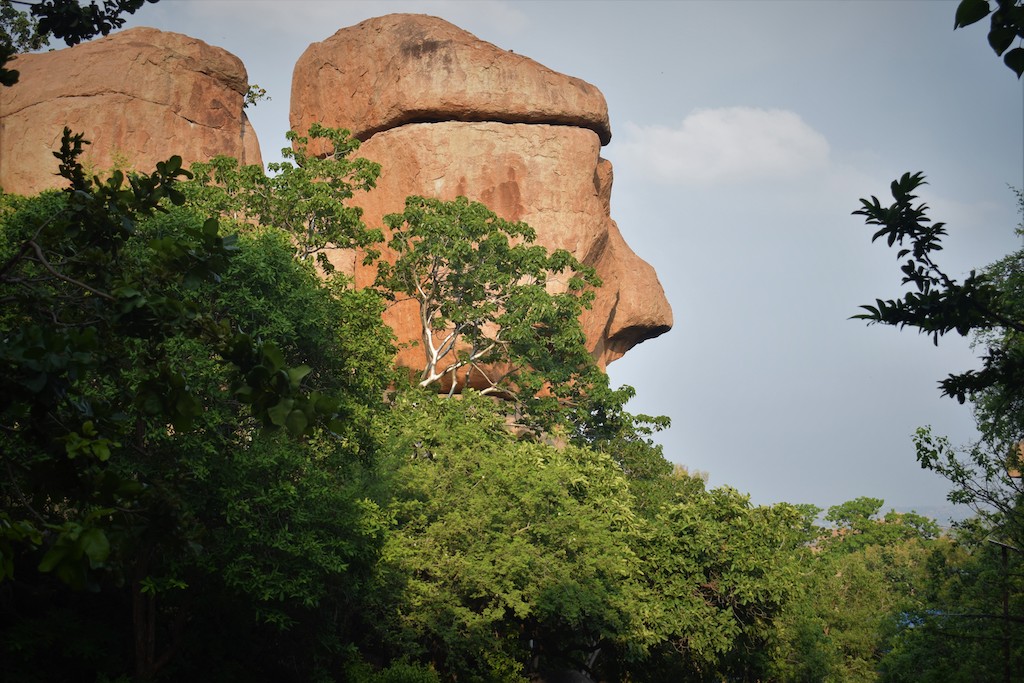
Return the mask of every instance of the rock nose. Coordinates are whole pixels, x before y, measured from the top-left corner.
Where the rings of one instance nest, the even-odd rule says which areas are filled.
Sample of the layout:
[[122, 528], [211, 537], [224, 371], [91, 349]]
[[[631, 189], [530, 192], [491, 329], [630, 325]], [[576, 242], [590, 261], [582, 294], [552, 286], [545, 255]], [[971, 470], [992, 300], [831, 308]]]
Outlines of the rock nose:
[[633, 251], [625, 241], [616, 223], [610, 216], [610, 201], [614, 176], [612, 165], [608, 160], [600, 158], [594, 173], [594, 187], [605, 217], [601, 238], [595, 242], [585, 260], [598, 271], [604, 283], [597, 294], [594, 305], [581, 319], [592, 345], [592, 354], [603, 369], [638, 344], [668, 332], [673, 325], [673, 312], [654, 268]]
[[654, 268], [635, 253], [624, 241], [614, 220], [608, 219], [607, 242], [595, 266], [604, 281], [592, 309], [582, 317], [583, 325], [593, 346], [592, 353], [602, 369], [638, 344], [668, 332], [673, 325], [673, 313]]

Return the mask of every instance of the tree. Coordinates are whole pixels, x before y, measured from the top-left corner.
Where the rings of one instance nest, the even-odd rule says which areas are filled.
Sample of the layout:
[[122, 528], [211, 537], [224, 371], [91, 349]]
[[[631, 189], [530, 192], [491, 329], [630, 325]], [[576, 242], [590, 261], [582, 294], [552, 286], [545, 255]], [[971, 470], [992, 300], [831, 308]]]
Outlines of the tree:
[[[971, 271], [962, 283], [948, 276], [934, 260], [946, 231], [943, 223], [930, 223], [925, 203], [917, 203], [916, 189], [925, 182], [923, 175], [907, 173], [892, 183], [893, 204], [884, 208], [876, 197], [861, 200], [862, 208], [854, 213], [866, 216], [868, 224], [879, 226], [872, 240], [884, 237], [890, 246], [899, 245], [898, 258], [906, 258], [903, 282], [915, 288], [901, 299], [876, 302], [854, 318], [900, 327], [910, 327], [930, 335], [936, 345], [940, 337], [953, 331], [962, 336], [972, 335], [982, 350], [982, 368], [952, 375], [940, 382], [942, 393], [963, 403], [969, 399], [975, 407], [976, 422], [982, 437], [977, 443], [958, 450], [946, 438], [934, 435], [929, 428], [920, 428], [914, 438], [918, 462], [947, 478], [953, 485], [950, 501], [970, 505], [983, 516], [994, 510], [1006, 537], [1021, 545], [1024, 541], [1024, 523], [1017, 508], [1024, 491], [1016, 474], [1021, 470], [1021, 454], [1018, 444], [1024, 431], [1024, 345], [1019, 341], [1024, 333], [1024, 307], [1022, 295], [1024, 251], [1013, 253], [982, 272]], [[1024, 212], [1024, 195], [1017, 191], [1017, 201]]]
[[897, 513], [893, 511], [879, 518], [884, 501], [876, 498], [860, 497], [828, 509], [825, 519], [835, 524], [834, 531], [819, 540], [819, 546], [835, 551], [852, 552], [873, 545], [893, 545], [902, 540], [912, 539], [931, 540], [939, 537], [941, 531], [935, 520], [913, 513]]
[[[75, 0], [41, 0], [34, 2], [15, 0], [0, 0], [0, 86], [10, 86], [17, 82], [19, 75], [17, 71], [5, 69], [6, 63], [19, 51], [37, 49], [46, 44], [51, 36], [61, 39], [69, 46], [76, 45], [97, 35], [108, 35], [113, 29], [120, 28], [125, 22], [124, 14], [132, 14], [148, 2], [154, 3], [159, 0], [104, 0], [102, 7], [93, 0], [86, 6]], [[14, 8], [15, 4], [29, 7], [28, 12], [19, 11]]]
[[967, 682], [980, 680], [995, 681], [1015, 681], [1024, 659], [1024, 605], [1021, 578], [1022, 556], [992, 542], [990, 525], [982, 519], [971, 519], [957, 526], [954, 537], [932, 546], [919, 581], [916, 601], [906, 608], [880, 664], [883, 681]]
[[640, 565], [631, 545], [638, 529], [626, 480], [609, 456], [573, 446], [562, 449], [514, 438], [494, 402], [470, 390], [454, 401], [416, 389], [402, 394], [385, 418], [384, 438], [395, 488], [390, 510], [397, 525], [385, 548], [380, 584], [366, 618], [377, 643], [368, 647], [433, 663], [447, 680], [520, 681], [526, 672], [595, 669], [608, 651], [642, 650], [647, 634], [642, 615], [651, 599], [639, 582]]
[[[114, 359], [106, 354], [115, 350], [100, 341], [112, 327], [140, 338], [167, 336], [171, 327], [191, 326], [190, 313], [180, 300], [167, 295], [167, 276], [173, 284], [215, 275], [222, 269], [234, 244], [220, 236], [214, 222], [177, 242], [169, 240], [155, 247], [151, 256], [157, 286], [148, 292], [125, 267], [123, 248], [140, 216], [155, 212], [165, 198], [179, 205], [184, 199], [173, 183], [182, 174], [179, 157], [160, 164], [151, 177], [134, 176], [127, 191], [119, 174], [99, 186], [86, 178], [77, 162], [85, 140], [66, 131], [60, 156], [62, 174], [72, 183], [68, 193], [32, 207], [7, 233], [0, 276], [5, 306], [0, 361], [4, 366], [1, 410], [3, 434], [13, 444], [4, 452], [10, 485], [22, 480], [11, 468], [30, 471], [56, 462], [70, 467], [77, 477], [93, 474], [93, 468], [109, 459], [125, 426], [116, 424], [116, 409], [94, 404], [87, 382], [95, 368]], [[83, 506], [80, 519], [66, 523], [43, 567], [57, 571], [68, 583], [84, 584], [83, 558], [95, 565], [104, 561], [110, 546], [97, 524], [109, 506], [117, 507], [116, 482], [102, 505]], [[4, 511], [4, 576], [11, 576], [12, 542], [40, 546], [46, 520], [22, 492], [17, 494], [26, 517], [17, 520]], [[168, 372], [163, 396], [169, 400], [153, 405], [168, 422], [185, 429], [199, 409], [186, 387]]]
[[879, 520], [884, 500], [862, 497], [829, 508], [825, 518], [837, 526], [809, 530], [808, 544], [796, 554], [800, 588], [793, 593], [793, 599], [785, 605], [775, 634], [771, 671], [777, 679], [800, 681], [841, 680], [870, 681], [879, 680], [883, 661], [901, 631], [919, 615], [928, 613], [928, 603], [923, 597], [929, 589], [926, 567], [933, 554], [951, 546], [949, 538], [940, 538], [936, 522], [913, 513], [899, 514], [892, 511]]
[[[1000, 290], [989, 277], [972, 270], [962, 283], [947, 275], [933, 259], [933, 252], [941, 251], [941, 240], [946, 234], [945, 223], [934, 223], [927, 217], [928, 205], [916, 202], [918, 198], [914, 192], [926, 181], [921, 173], [906, 173], [890, 185], [894, 203], [885, 208], [876, 197], [860, 200], [862, 206], [853, 214], [865, 216], [868, 225], [880, 226], [871, 241], [884, 237], [890, 247], [898, 245], [897, 259], [908, 258], [902, 267], [903, 283], [912, 285], [915, 290], [896, 300], [876, 300], [876, 304], [861, 306], [866, 312], [852, 317], [901, 328], [910, 327], [931, 336], [936, 346], [940, 337], [952, 332], [965, 336], [978, 332], [1024, 333], [1024, 323], [1015, 318]], [[940, 383], [942, 393], [964, 403], [968, 396], [995, 386], [1011, 387], [1016, 378], [1024, 375], [1024, 359], [1019, 350], [993, 347], [983, 356], [983, 370], [951, 375]]]
[[[279, 228], [292, 235], [296, 241], [301, 259], [313, 259], [326, 273], [335, 270], [323, 251], [329, 246], [335, 248], [364, 248], [370, 260], [378, 254], [371, 247], [382, 239], [380, 230], [368, 230], [361, 220], [362, 210], [349, 202], [356, 193], [372, 189], [380, 172], [379, 164], [352, 155], [359, 149], [359, 142], [343, 129], [332, 129], [314, 123], [305, 137], [290, 131], [285, 135], [292, 145], [281, 150], [286, 161], [268, 164], [268, 176], [258, 164], [240, 167], [236, 159], [220, 155], [205, 163], [196, 163], [190, 168], [195, 177], [190, 193], [191, 202], [198, 210]], [[310, 140], [325, 140], [331, 145], [331, 152], [321, 157], [306, 151]]]
[[696, 489], [703, 490], [703, 484], [677, 471], [677, 466], [665, 458], [662, 446], [654, 442], [651, 435], [670, 426], [670, 419], [664, 416], [634, 415], [625, 410], [625, 404], [636, 392], [628, 384], [612, 390], [608, 384], [607, 376], [602, 373], [588, 387], [585, 395], [580, 397], [568, 416], [570, 427], [569, 435], [571, 443], [608, 454], [625, 475], [636, 503], [637, 513], [650, 518], [657, 514], [662, 505], [679, 493], [681, 480], [688, 482]]
[[[964, 402], [971, 399], [982, 438], [978, 443], [958, 452], [945, 438], [933, 436], [930, 429], [920, 429], [914, 439], [920, 465], [944, 475], [954, 485], [950, 501], [970, 505], [983, 514], [990, 505], [998, 511], [1001, 524], [1013, 524], [1004, 531], [1012, 538], [1024, 541], [1024, 529], [1016, 508], [1023, 492], [1014, 473], [1022, 468], [1019, 443], [1024, 425], [1024, 345], [1020, 341], [1024, 326], [1021, 285], [1024, 280], [1020, 266], [1024, 253], [1014, 253], [981, 273], [972, 270], [962, 283], [948, 276], [933, 259], [946, 233], [943, 223], [930, 223], [925, 203], [917, 203], [916, 191], [924, 182], [923, 174], [906, 174], [892, 183], [893, 204], [884, 208], [876, 197], [861, 200], [862, 208], [853, 213], [866, 216], [869, 225], [880, 226], [872, 240], [885, 237], [889, 245], [899, 244], [898, 259], [908, 258], [902, 268], [903, 282], [915, 288], [901, 299], [876, 302], [854, 318], [900, 327], [910, 327], [930, 335], [935, 343], [946, 334], [972, 335], [982, 350], [982, 368], [952, 375], [939, 383], [943, 394]], [[1018, 204], [1024, 195], [1017, 191]]]
[[682, 680], [764, 680], [774, 625], [797, 588], [796, 552], [801, 544], [802, 513], [792, 505], [751, 506], [749, 498], [728, 487], [706, 491], [693, 485], [700, 480], [691, 477], [673, 476], [678, 488], [672, 500], [666, 502], [646, 527], [637, 551], [644, 569], [644, 578], [653, 600], [645, 613], [655, 637], [649, 656], [628, 666], [629, 680], [646, 681]]
[[[861, 200], [861, 208], [853, 213], [865, 216], [868, 224], [878, 227], [872, 239], [885, 238], [890, 247], [898, 244], [904, 282], [914, 288], [901, 299], [876, 301], [855, 318], [902, 328], [908, 326], [931, 336], [935, 344], [946, 334], [970, 335], [982, 350], [982, 368], [949, 376], [939, 384], [943, 394], [972, 404], [981, 438], [975, 443], [959, 449], [927, 428], [919, 429], [914, 439], [918, 462], [951, 481], [950, 501], [971, 505], [980, 516], [961, 525], [957, 543], [936, 547], [928, 564], [931, 573], [918, 579], [923, 592], [906, 606], [889, 642], [890, 651], [879, 663], [885, 680], [965, 680], [1010, 678], [1019, 657], [1019, 636], [1013, 634], [1021, 587], [1008, 574], [1012, 549], [1024, 548], [1024, 522], [1019, 507], [1024, 493], [1019, 478], [1022, 463], [1021, 438], [1024, 425], [1024, 346], [1019, 342], [1024, 329], [1021, 264], [1024, 252], [1014, 253], [980, 273], [973, 271], [961, 282], [949, 276], [934, 259], [946, 234], [944, 224], [930, 222], [927, 205], [917, 202], [916, 190], [925, 183], [923, 174], [906, 174], [891, 183], [892, 205], [885, 206], [875, 197]], [[997, 0], [995, 11], [987, 0], [962, 0], [956, 11], [955, 28], [969, 25], [991, 15], [990, 46], [1019, 77], [1024, 73], [1024, 47], [1009, 47], [1024, 36], [1024, 7], [1019, 0]], [[1001, 615], [991, 607], [997, 594], [994, 581], [980, 578], [1000, 574]], [[1002, 559], [995, 558], [993, 544], [1000, 545]], [[1000, 643], [1003, 651], [996, 657], [992, 643]], [[1024, 211], [1024, 196], [1017, 190], [1017, 200]], [[936, 657], [938, 651], [954, 653], [951, 657]]]
[[572, 395], [583, 395], [597, 371], [587, 349], [578, 317], [594, 298], [589, 288], [600, 284], [592, 268], [582, 265], [566, 250], [549, 251], [533, 243], [535, 231], [523, 222], [506, 222], [481, 204], [462, 197], [448, 202], [415, 196], [407, 199], [405, 212], [384, 217], [391, 234], [387, 245], [396, 255], [394, 262], [380, 261], [376, 284], [387, 296], [405, 296], [417, 302], [425, 360], [418, 381], [419, 387], [441, 384], [450, 395], [466, 386], [479, 386], [481, 393], [513, 397], [524, 411], [535, 414]]
[[[351, 577], [370, 568], [384, 525], [374, 504], [363, 500], [350, 485], [374, 446], [367, 427], [390, 380], [391, 339], [380, 321], [381, 304], [373, 292], [354, 292], [320, 279], [310, 264], [299, 264], [288, 236], [271, 228], [224, 235], [218, 223], [185, 209], [177, 180], [188, 175], [174, 157], [148, 176], [116, 174], [106, 182], [87, 178], [77, 160], [85, 140], [66, 132], [59, 158], [70, 190], [33, 199], [3, 197], [0, 338], [0, 457], [5, 475], [0, 486], [0, 610], [13, 617], [29, 613], [39, 618], [3, 618], [6, 642], [25, 644], [32, 626], [61, 619], [60, 604], [71, 605], [80, 630], [66, 634], [70, 645], [86, 643], [85, 633], [111, 633], [112, 643], [133, 643], [120, 666], [134, 658], [136, 675], [141, 681], [182, 663], [172, 655], [185, 646], [194, 648], [186, 662], [217, 661], [197, 655], [209, 650], [216, 614], [212, 605], [229, 606], [233, 625], [255, 646], [268, 626], [277, 630], [301, 624], [312, 643], [310, 623], [337, 613], [357, 583]], [[39, 671], [42, 678], [64, 678], [71, 663], [27, 647], [4, 658], [7, 670]], [[126, 671], [97, 663], [98, 672], [115, 677]], [[121, 650], [109, 641], [100, 649]], [[237, 313], [248, 329], [238, 330]]]
[[[981, 438], [974, 444], [956, 447], [946, 438], [934, 434], [930, 428], [919, 429], [915, 436], [918, 459], [927, 467], [942, 474], [954, 484], [951, 500], [969, 505], [993, 523], [1005, 540], [1024, 548], [1024, 524], [1020, 504], [1024, 491], [1019, 474], [1024, 463], [1020, 443], [1024, 430], [1024, 395], [1020, 388], [1020, 360], [1024, 353], [1020, 331], [1014, 326], [996, 326], [974, 330], [974, 344], [984, 349], [987, 367], [978, 374], [986, 379], [970, 396]], [[996, 305], [1004, 317], [1017, 321], [1024, 321], [1024, 250], [1018, 250], [985, 269], [984, 274], [995, 291]], [[1019, 209], [1024, 216], [1024, 195], [1016, 191]], [[1024, 234], [1023, 222], [1018, 228], [1018, 234]]]
[[31, 13], [21, 12], [14, 7], [12, 0], [0, 0], [0, 42], [10, 55], [39, 49], [46, 44], [46, 37], [40, 34], [38, 30], [38, 23], [33, 18]]

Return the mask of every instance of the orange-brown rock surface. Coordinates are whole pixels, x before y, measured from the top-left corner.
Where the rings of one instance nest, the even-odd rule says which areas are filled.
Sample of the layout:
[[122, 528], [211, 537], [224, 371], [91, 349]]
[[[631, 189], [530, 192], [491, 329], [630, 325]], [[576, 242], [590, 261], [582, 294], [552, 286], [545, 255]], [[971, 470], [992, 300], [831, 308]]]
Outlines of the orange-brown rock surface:
[[249, 86], [246, 71], [240, 60], [224, 50], [184, 35], [147, 28], [135, 28], [70, 48], [52, 52], [18, 56], [9, 66], [21, 72], [18, 84], [0, 90], [0, 187], [11, 193], [28, 194], [63, 185], [52, 152], [59, 148], [64, 125], [92, 140], [83, 157], [87, 165], [100, 171], [117, 166], [151, 171], [155, 163], [177, 153], [187, 164], [221, 154], [235, 156], [250, 164], [262, 164], [257, 137], [243, 110], [244, 96]]
[[611, 138], [606, 101], [598, 89], [589, 83], [553, 71], [528, 58], [494, 46], [441, 19], [422, 15], [397, 14], [371, 19], [341, 30], [322, 42], [310, 45], [296, 64], [292, 88], [291, 129], [304, 132], [314, 121], [345, 128], [362, 141], [377, 132], [413, 122], [466, 121], [562, 124], [593, 129], [605, 145]]
[[[612, 180], [611, 164], [600, 157], [600, 148], [610, 137], [606, 103], [600, 92], [588, 83], [556, 73], [529, 59], [495, 47], [442, 20], [420, 15], [392, 15], [362, 22], [308, 48], [294, 69], [291, 107], [291, 128], [304, 132], [313, 121], [350, 129], [365, 142], [358, 153], [383, 165], [377, 189], [358, 198], [368, 225], [380, 226], [383, 214], [402, 211], [406, 196], [416, 194], [448, 199], [461, 195], [484, 203], [505, 219], [527, 221], [537, 232], [537, 242], [551, 248], [565, 248], [596, 269], [604, 283], [583, 323], [593, 353], [602, 367], [636, 345], [671, 328], [672, 312], [654, 270], [629, 248], [608, 212]], [[419, 339], [419, 320], [413, 302], [393, 306], [385, 316], [401, 341]], [[361, 285], [371, 284], [375, 273], [350, 252], [334, 251], [332, 261]], [[422, 351], [414, 348], [404, 351], [398, 362], [414, 366], [421, 364]]]

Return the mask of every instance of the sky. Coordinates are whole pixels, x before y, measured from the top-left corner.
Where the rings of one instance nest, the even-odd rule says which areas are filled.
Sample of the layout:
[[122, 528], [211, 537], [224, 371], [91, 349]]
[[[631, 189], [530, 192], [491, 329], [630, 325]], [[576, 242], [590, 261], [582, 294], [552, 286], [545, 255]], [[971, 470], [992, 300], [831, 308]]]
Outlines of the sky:
[[285, 142], [292, 66], [308, 45], [365, 19], [398, 11], [437, 15], [489, 42], [596, 85], [608, 101], [613, 137], [602, 153], [616, 168], [611, 211], [631, 247], [656, 268], [676, 317], [673, 331], [638, 346], [608, 368], [613, 382], [636, 387], [631, 411], [670, 416], [673, 427], [657, 436], [668, 459], [707, 474], [710, 486], [729, 486], [749, 494], [754, 504], [811, 503], [825, 508], [862, 495], [883, 498], [889, 507], [945, 514], [947, 482], [916, 464], [911, 436], [925, 424], [959, 444], [975, 437], [970, 409], [940, 395], [936, 383], [950, 373], [979, 366], [967, 340], [948, 338], [935, 347], [927, 337], [848, 319], [863, 304], [901, 295], [898, 262], [884, 244], [870, 244], [871, 232], [852, 211], [870, 194], [886, 201], [890, 182], [905, 172], [925, 172], [929, 183], [920, 196], [950, 231], [940, 263], [959, 277], [1019, 247], [1017, 206], [1009, 186], [1024, 187], [1024, 87], [988, 48], [984, 23], [953, 32], [955, 0], [722, 1], [557, 1], [162, 0], [142, 8], [129, 23], [189, 34], [236, 54], [272, 99], [249, 110], [267, 162]]

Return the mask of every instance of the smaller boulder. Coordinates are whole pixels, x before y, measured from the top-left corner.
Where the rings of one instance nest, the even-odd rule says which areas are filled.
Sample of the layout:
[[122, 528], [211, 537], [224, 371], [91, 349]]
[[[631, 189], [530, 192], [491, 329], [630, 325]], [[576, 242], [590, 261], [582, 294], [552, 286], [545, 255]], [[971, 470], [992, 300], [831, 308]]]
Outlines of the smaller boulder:
[[95, 41], [56, 51], [17, 56], [9, 65], [21, 73], [18, 84], [0, 89], [0, 186], [4, 191], [30, 195], [46, 189], [63, 186], [52, 152], [58, 149], [64, 126], [92, 141], [82, 158], [86, 166], [98, 172], [113, 168], [151, 170], [157, 162], [178, 154], [187, 165], [220, 154], [233, 156], [248, 164], [262, 164], [258, 139], [243, 110], [248, 84], [247, 72], [239, 59], [226, 51], [185, 35], [148, 28], [132, 28]]

